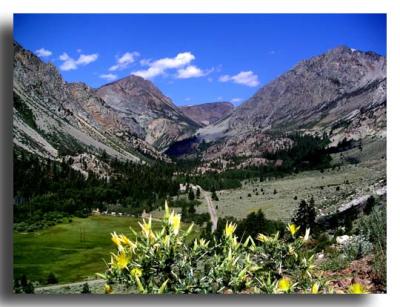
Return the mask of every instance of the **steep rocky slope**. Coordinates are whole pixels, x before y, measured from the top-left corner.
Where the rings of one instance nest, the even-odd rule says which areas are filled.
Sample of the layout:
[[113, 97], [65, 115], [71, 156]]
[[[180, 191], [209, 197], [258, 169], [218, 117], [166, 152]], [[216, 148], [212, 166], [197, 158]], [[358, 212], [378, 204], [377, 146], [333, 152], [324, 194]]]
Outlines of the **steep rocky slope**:
[[127, 77], [100, 87], [96, 92], [112, 109], [119, 113], [121, 118], [130, 126], [131, 131], [139, 138], [144, 140], [156, 148], [160, 150], [166, 149], [171, 143], [188, 137], [192, 135], [199, 125], [187, 117], [175, 106], [171, 100], [167, 97], [149, 81], [137, 76], [132, 75]]
[[[209, 153], [218, 151], [220, 155], [229, 154], [243, 154], [258, 143], [263, 143], [274, 137], [277, 132], [287, 132], [298, 130], [313, 132], [328, 132], [333, 142], [344, 137], [361, 138], [368, 136], [385, 136], [386, 132], [386, 58], [372, 52], [363, 52], [341, 46], [321, 55], [301, 62], [289, 71], [263, 87], [252, 97], [233, 111], [231, 115], [223, 120], [199, 130], [199, 136], [208, 141], [217, 141], [218, 145], [209, 147]], [[254, 140], [249, 144], [250, 136]]]
[[132, 132], [132, 127], [116, 112], [105, 103], [95, 92], [83, 83], [70, 84], [64, 81], [54, 64], [43, 62], [31, 52], [21, 47], [18, 43], [14, 43], [14, 133], [14, 143], [18, 146], [47, 158], [57, 159], [66, 154], [71, 155], [87, 152], [105, 152], [113, 157], [137, 161], [149, 159], [165, 159], [165, 157], [152, 147], [136, 137]]
[[206, 126], [210, 124], [214, 124], [221, 119], [231, 114], [234, 108], [233, 104], [229, 102], [210, 102], [212, 103], [207, 103], [188, 106], [184, 106], [180, 107], [181, 111], [188, 117], [199, 124], [199, 125]]

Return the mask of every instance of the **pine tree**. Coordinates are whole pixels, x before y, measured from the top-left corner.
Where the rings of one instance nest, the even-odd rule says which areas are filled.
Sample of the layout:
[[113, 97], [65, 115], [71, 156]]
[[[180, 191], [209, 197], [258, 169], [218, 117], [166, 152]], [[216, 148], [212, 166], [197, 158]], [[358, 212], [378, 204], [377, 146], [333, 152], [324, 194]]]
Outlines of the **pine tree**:
[[295, 215], [292, 219], [292, 221], [295, 225], [300, 226], [302, 231], [304, 232], [307, 228], [309, 228], [313, 230], [316, 225], [315, 218], [316, 220], [316, 212], [315, 205], [313, 197], [312, 196], [308, 204], [305, 200], [301, 200], [297, 211]]
[[196, 198], [199, 199], [200, 197], [200, 188], [197, 188], [196, 193]]

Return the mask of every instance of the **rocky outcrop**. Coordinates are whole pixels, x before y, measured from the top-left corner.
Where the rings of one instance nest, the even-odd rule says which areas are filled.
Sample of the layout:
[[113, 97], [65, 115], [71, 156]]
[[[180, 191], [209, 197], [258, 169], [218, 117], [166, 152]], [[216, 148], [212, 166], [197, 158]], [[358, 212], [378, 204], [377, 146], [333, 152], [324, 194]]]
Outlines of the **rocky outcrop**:
[[[44, 62], [31, 52], [21, 47], [18, 43], [14, 43], [14, 143], [32, 152], [39, 153], [43, 156], [56, 159], [65, 154], [75, 154], [80, 151], [97, 152], [105, 152], [114, 157], [121, 159], [127, 159], [136, 161], [149, 159], [168, 159], [150, 145], [144, 142], [135, 135], [133, 126], [117, 112], [105, 103], [103, 99], [97, 95], [95, 91], [83, 83], [68, 83], [64, 81], [54, 64]], [[31, 122], [30, 126], [26, 123], [27, 117]]]
[[132, 75], [122, 79], [105, 85], [96, 90], [97, 95], [103, 99], [107, 105], [120, 114], [120, 117], [129, 125], [132, 132], [139, 138], [154, 146], [161, 151], [167, 148], [171, 143], [188, 137], [192, 135], [199, 125], [187, 117], [175, 106], [171, 100], [167, 97], [149, 81], [137, 76]]
[[212, 103], [207, 103], [188, 106], [184, 106], [180, 107], [181, 111], [188, 117], [197, 123], [202, 126], [206, 126], [210, 124], [213, 124], [225, 117], [229, 116], [232, 112], [234, 108], [233, 104], [229, 102], [210, 102]]
[[[219, 122], [199, 130], [199, 136], [208, 141], [218, 141], [218, 146], [224, 148], [234, 138], [238, 144], [246, 142], [249, 135], [268, 135], [272, 137], [277, 130], [286, 132], [295, 131], [328, 132], [333, 140], [337, 140], [347, 135], [359, 138], [377, 134], [385, 135], [386, 127], [386, 58], [372, 52], [363, 52], [341, 46], [321, 55], [301, 62], [292, 69], [263, 87], [252, 97], [234, 110], [230, 116]], [[236, 154], [241, 154], [246, 149], [242, 146], [237, 146], [230, 151]], [[253, 144], [264, 140], [258, 138], [254, 138]]]

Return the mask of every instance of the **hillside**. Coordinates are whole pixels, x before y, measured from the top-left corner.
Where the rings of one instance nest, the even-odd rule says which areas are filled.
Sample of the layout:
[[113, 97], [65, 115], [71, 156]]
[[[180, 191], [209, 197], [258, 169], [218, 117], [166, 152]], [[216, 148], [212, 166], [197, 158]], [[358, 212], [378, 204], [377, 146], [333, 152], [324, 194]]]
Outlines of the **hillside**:
[[103, 99], [110, 108], [119, 113], [121, 118], [128, 124], [132, 132], [139, 138], [145, 141], [159, 150], [164, 150], [170, 143], [183, 139], [192, 135], [199, 125], [187, 117], [175, 106], [171, 100], [167, 97], [149, 81], [137, 76], [132, 75], [120, 80], [105, 85], [96, 90], [97, 95]]
[[141, 139], [135, 134], [134, 127], [117, 112], [105, 103], [103, 99], [97, 95], [95, 91], [83, 83], [68, 83], [64, 81], [54, 64], [44, 62], [31, 52], [21, 47], [18, 43], [14, 43], [14, 84], [13, 88], [14, 96], [14, 144], [45, 158], [58, 159], [66, 155], [76, 155], [82, 153], [93, 153], [98, 154], [105, 152], [111, 156], [122, 160], [143, 161], [150, 159], [156, 159], [169, 160], [153, 147]]
[[213, 124], [225, 117], [231, 114], [234, 108], [233, 104], [229, 102], [212, 102], [210, 103], [206, 103], [187, 106], [181, 106], [180, 108], [183, 113], [188, 117], [202, 126], [206, 126], [210, 124]]
[[[266, 149], [273, 151], [283, 147], [286, 143], [284, 138], [278, 136], [291, 131], [304, 131], [312, 133], [318, 133], [327, 132], [334, 144], [344, 137], [358, 139], [370, 136], [386, 137], [386, 59], [373, 52], [364, 52], [340, 46], [321, 55], [301, 62], [292, 69], [261, 88], [256, 94], [233, 111], [231, 115], [221, 121], [203, 128], [199, 130], [200, 138], [209, 141], [217, 141], [215, 145], [210, 147], [205, 154], [206, 159], [211, 159], [217, 156], [247, 155], [251, 154], [256, 155]], [[269, 148], [258, 149], [259, 144], [267, 144]]]

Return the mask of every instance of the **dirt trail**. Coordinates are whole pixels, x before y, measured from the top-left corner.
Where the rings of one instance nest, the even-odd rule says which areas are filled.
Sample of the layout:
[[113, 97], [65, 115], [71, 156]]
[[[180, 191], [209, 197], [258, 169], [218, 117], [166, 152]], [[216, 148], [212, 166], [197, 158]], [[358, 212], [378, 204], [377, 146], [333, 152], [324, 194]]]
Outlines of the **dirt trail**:
[[206, 200], [209, 213], [212, 225], [211, 230], [213, 233], [217, 228], [218, 218], [217, 213], [212, 201], [210, 193], [202, 189], [202, 187], [198, 185], [195, 185], [192, 187], [200, 189], [200, 191], [204, 196]]

